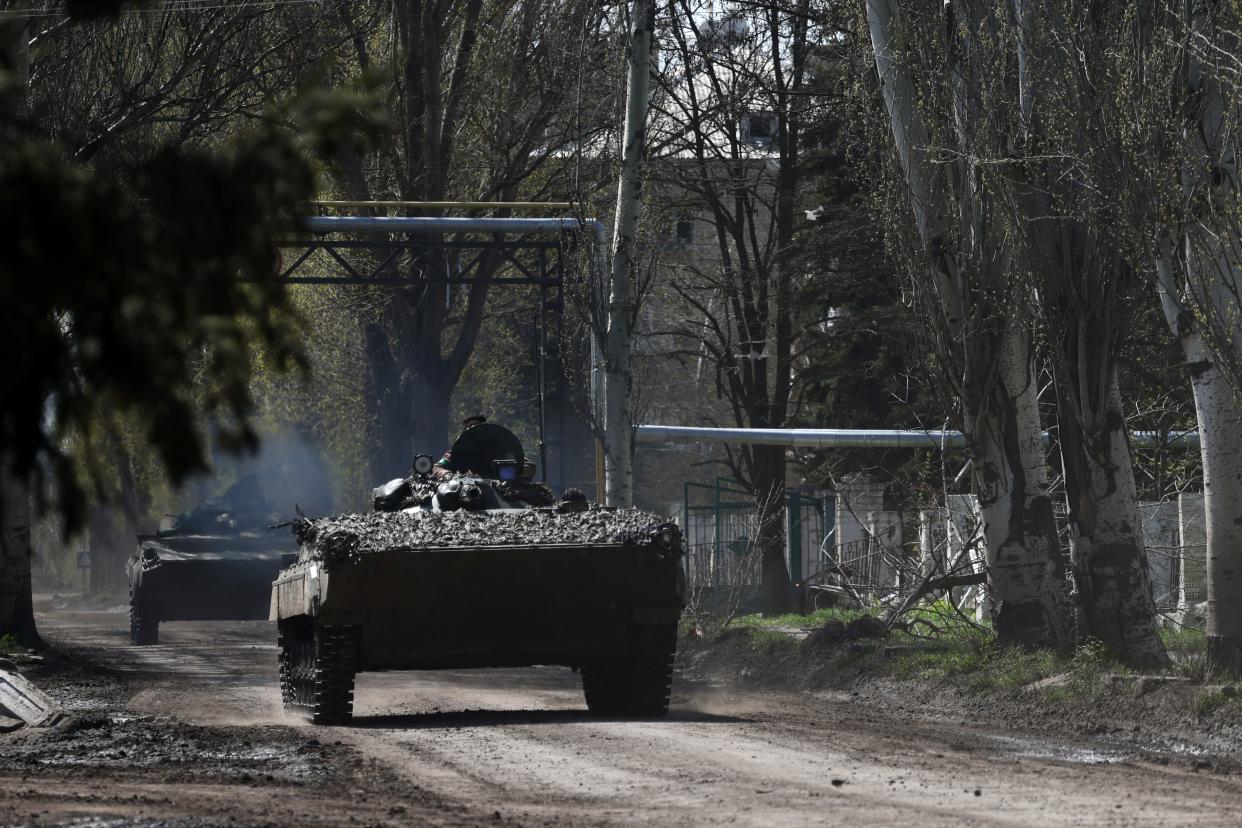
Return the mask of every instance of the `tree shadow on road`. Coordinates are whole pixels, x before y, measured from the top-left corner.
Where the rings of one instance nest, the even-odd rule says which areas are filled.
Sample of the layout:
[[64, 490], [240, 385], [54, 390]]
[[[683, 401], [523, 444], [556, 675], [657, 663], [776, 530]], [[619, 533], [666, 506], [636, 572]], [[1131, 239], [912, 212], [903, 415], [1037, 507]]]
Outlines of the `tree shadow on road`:
[[409, 714], [390, 714], [353, 717], [352, 724], [354, 728], [398, 729], [437, 729], [526, 725], [539, 726], [573, 724], [577, 723], [594, 724], [618, 722], [633, 723], [657, 723], [680, 724], [689, 723], [728, 724], [745, 723], [751, 721], [743, 717], [705, 713], [700, 711], [673, 709], [665, 717], [633, 718], [601, 716], [579, 709], [556, 709], [552, 710], [471, 710]]

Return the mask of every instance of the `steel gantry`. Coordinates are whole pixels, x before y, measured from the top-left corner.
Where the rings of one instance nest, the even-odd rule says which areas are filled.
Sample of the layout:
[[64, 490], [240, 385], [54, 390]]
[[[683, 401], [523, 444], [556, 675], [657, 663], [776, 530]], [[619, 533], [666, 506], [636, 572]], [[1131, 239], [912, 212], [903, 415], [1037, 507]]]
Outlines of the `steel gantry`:
[[[558, 321], [563, 308], [568, 256], [575, 251], [580, 235], [589, 234], [587, 242], [602, 249], [606, 231], [598, 221], [573, 218], [376, 216], [372, 215], [319, 215], [302, 218], [303, 233], [277, 246], [293, 253], [286, 264], [283, 254], [278, 256], [276, 269], [281, 280], [289, 284], [416, 287], [488, 284], [532, 287], [538, 290], [539, 304], [535, 345], [538, 392], [540, 471], [546, 477], [548, 469], [546, 440], [548, 371], [547, 364], [549, 309], [554, 310]], [[320, 202], [319, 207], [383, 209], [391, 207], [426, 209], [544, 209], [569, 208], [566, 204], [505, 203]], [[560, 411], [560, 441], [565, 441], [564, 411]], [[485, 261], [498, 266], [484, 268]]]
[[[493, 284], [529, 285], [559, 291], [564, 284], [566, 247], [572, 251], [581, 230], [598, 231], [597, 223], [570, 218], [478, 218], [359, 216], [314, 216], [303, 219], [304, 236], [284, 242], [281, 247], [300, 251], [288, 264], [280, 263], [280, 278], [291, 284], [393, 285], [432, 284], [469, 285], [480, 279], [480, 265], [488, 255], [500, 257], [501, 271], [486, 277]], [[375, 254], [370, 262], [359, 261], [359, 252]]]

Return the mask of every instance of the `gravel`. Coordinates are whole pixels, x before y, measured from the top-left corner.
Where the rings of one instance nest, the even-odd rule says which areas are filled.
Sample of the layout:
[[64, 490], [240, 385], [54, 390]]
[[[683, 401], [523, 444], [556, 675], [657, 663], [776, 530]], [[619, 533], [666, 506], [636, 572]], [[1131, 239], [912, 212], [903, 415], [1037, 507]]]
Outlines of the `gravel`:
[[423, 547], [498, 546], [541, 544], [590, 544], [625, 543], [641, 545], [652, 543], [663, 532], [672, 531], [675, 538], [680, 538], [676, 525], [655, 514], [632, 508], [609, 509], [594, 507], [586, 510], [562, 513], [552, 509], [533, 509], [501, 512], [469, 511], [436, 512], [418, 511], [342, 515], [324, 518], [297, 520], [292, 525], [292, 532], [314, 558], [333, 563], [343, 563], [372, 552]]

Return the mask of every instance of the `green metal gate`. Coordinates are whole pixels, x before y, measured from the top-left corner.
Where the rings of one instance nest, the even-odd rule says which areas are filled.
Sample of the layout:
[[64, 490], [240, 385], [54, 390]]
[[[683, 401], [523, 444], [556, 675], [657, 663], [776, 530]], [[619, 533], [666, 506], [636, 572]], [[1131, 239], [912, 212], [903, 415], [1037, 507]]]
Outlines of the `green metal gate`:
[[[752, 554], [758, 526], [757, 506], [753, 497], [731, 481], [718, 477], [714, 484], [688, 482], [684, 483], [683, 517], [688, 579], [694, 587], [757, 586], [761, 578], [759, 556]], [[831, 531], [834, 514], [830, 496], [791, 491], [786, 494], [786, 562], [793, 580], [800, 581], [818, 568], [817, 555], [823, 540]]]

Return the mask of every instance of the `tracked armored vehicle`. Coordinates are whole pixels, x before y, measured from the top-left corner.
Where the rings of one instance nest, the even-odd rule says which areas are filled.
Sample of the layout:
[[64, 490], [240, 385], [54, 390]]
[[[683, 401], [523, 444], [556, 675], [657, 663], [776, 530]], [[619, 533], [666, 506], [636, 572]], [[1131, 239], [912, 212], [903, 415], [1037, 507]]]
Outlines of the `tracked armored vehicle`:
[[[636, 509], [608, 509], [587, 503], [579, 492], [558, 500], [546, 486], [521, 479], [522, 457], [492, 458], [491, 473], [432, 474], [431, 457], [419, 456], [412, 476], [375, 489], [375, 513], [296, 521], [293, 529], [302, 546], [296, 563], [282, 571], [273, 586], [270, 617], [278, 622], [281, 691], [285, 707], [318, 723], [339, 723], [351, 718], [355, 675], [363, 671], [564, 665], [580, 669], [587, 707], [596, 714], [623, 717], [659, 716], [667, 712], [678, 621], [685, 597], [679, 527]], [[459, 458], [467, 452], [456, 443], [451, 454]]]
[[158, 644], [159, 624], [165, 621], [220, 620], [261, 620], [269, 616], [271, 584], [284, 563], [296, 559], [298, 544], [285, 533], [268, 529], [276, 521], [272, 508], [254, 478], [247, 475], [223, 495], [179, 516], [172, 527], [154, 534], [138, 536], [138, 546], [125, 565], [129, 581], [131, 641], [137, 645]]

